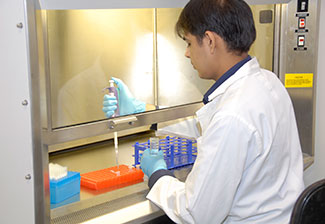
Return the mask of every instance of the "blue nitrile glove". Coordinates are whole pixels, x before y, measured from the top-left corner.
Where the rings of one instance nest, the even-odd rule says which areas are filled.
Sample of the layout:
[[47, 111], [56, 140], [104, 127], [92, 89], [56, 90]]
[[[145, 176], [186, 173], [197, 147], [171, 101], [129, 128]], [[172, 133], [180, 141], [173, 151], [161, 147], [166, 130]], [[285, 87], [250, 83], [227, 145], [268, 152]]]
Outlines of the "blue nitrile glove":
[[141, 163], [140, 163], [142, 171], [150, 178], [151, 175], [156, 171], [162, 169], [167, 169], [167, 166], [164, 160], [163, 151], [161, 150], [159, 150], [157, 155], [151, 155], [150, 153], [150, 149], [146, 149], [143, 153], [141, 159]]
[[139, 100], [134, 98], [132, 94], [129, 90], [126, 84], [123, 83], [123, 81], [117, 78], [112, 77], [112, 81], [113, 79], [114, 81], [118, 88], [117, 87], [119, 94], [119, 109], [120, 115], [126, 115], [135, 113], [144, 112], [146, 107], [146, 104], [143, 102]]
[[102, 109], [105, 114], [107, 118], [109, 118], [114, 114], [116, 109], [117, 109], [117, 101], [115, 96], [112, 96], [105, 94], [103, 100], [103, 107]]

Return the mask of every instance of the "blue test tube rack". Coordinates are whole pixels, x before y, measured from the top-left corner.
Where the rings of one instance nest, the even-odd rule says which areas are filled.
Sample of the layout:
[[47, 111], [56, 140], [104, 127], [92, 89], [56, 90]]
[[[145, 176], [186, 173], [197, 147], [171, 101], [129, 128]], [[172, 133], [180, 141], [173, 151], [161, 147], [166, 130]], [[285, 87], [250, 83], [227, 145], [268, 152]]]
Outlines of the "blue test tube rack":
[[[187, 165], [193, 164], [196, 158], [197, 154], [196, 140], [186, 139], [186, 138], [166, 136], [165, 138], [159, 140], [159, 150], [162, 150], [164, 154], [164, 159], [167, 165], [167, 169], [172, 169], [180, 167]], [[140, 159], [144, 150], [151, 147], [149, 139], [147, 142], [141, 143], [137, 142], [133, 145], [134, 147], [134, 159], [135, 163], [132, 165], [135, 167], [140, 164]]]

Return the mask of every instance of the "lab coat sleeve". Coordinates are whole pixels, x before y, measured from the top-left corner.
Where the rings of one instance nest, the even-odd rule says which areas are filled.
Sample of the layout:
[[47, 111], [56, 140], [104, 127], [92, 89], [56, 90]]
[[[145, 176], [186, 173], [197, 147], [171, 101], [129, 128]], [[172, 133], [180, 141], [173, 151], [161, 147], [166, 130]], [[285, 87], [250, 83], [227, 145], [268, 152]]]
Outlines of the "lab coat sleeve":
[[173, 173], [169, 170], [162, 169], [155, 171], [150, 177], [148, 183], [149, 188], [151, 189], [153, 187], [157, 180], [161, 178], [161, 177], [166, 175], [174, 177]]
[[235, 116], [218, 114], [212, 120], [206, 130], [203, 130], [203, 135], [198, 140], [198, 153], [197, 158], [192, 170], [184, 183], [170, 176], [162, 176], [154, 185], [146, 197], [162, 209], [171, 219], [177, 223], [222, 223], [225, 219], [228, 216], [245, 168], [246, 158], [248, 150], [256, 151], [260, 144], [258, 135], [252, 126], [243, 120]]

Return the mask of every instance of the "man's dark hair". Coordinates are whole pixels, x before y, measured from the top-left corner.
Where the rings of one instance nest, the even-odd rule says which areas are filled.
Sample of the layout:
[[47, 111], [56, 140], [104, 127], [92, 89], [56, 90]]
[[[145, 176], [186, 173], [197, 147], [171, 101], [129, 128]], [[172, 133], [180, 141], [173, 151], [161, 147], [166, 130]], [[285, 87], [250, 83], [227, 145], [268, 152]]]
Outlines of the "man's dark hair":
[[185, 7], [181, 13], [175, 28], [177, 34], [184, 39], [184, 35], [189, 33], [197, 37], [199, 43], [201, 43], [206, 31], [212, 31], [219, 35], [227, 44], [229, 50], [238, 53], [248, 52], [256, 37], [256, 32], [252, 13], [250, 8], [244, 0], [191, 0]]

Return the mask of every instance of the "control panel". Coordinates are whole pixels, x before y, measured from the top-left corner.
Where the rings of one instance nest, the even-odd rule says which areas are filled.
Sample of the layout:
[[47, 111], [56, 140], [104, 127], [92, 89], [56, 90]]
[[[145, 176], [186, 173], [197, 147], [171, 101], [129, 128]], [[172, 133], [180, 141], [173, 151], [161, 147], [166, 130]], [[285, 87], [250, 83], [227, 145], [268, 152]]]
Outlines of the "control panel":
[[297, 28], [295, 29], [295, 33], [297, 33], [297, 43], [295, 47], [294, 48], [295, 51], [303, 51], [307, 50], [306, 41], [306, 37], [307, 37], [306, 33], [310, 32], [309, 31], [306, 24], [307, 24], [307, 18], [309, 17], [308, 6], [308, 0], [298, 0], [297, 3], [297, 9], [296, 13], [297, 23]]

